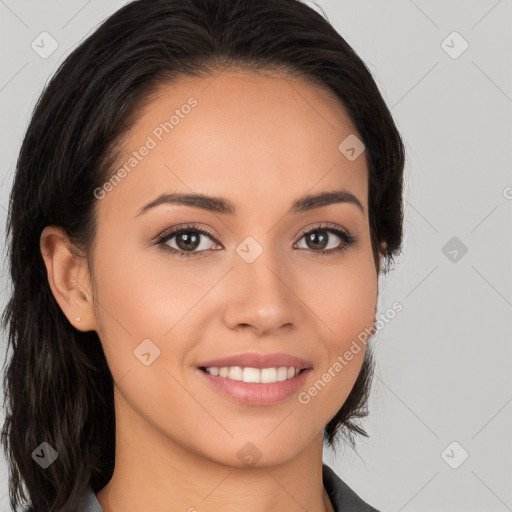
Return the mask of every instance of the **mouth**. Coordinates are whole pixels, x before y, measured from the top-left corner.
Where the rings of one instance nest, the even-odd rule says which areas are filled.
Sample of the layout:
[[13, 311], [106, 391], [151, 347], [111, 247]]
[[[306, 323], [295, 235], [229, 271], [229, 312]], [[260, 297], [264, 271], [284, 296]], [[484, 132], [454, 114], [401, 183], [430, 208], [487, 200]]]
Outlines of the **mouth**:
[[266, 368], [236, 367], [206, 367], [202, 366], [195, 369], [197, 373], [210, 386], [223, 397], [240, 404], [259, 406], [267, 406], [277, 404], [286, 400], [298, 392], [305, 384], [309, 374], [313, 371], [312, 367], [297, 369], [293, 367]]
[[288, 367], [284, 366], [278, 367], [259, 368], [238, 366], [224, 367], [208, 367], [202, 366], [198, 369], [213, 376], [225, 379], [247, 383], [260, 384], [270, 384], [290, 380], [311, 368], [297, 368], [292, 366]]

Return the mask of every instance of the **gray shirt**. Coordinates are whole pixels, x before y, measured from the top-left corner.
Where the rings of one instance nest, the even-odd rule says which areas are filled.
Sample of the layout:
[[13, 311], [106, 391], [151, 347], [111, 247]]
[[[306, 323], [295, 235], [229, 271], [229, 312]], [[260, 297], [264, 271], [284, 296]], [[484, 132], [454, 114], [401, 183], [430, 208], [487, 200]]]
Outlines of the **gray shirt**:
[[[323, 463], [322, 472], [323, 483], [332, 504], [336, 512], [379, 512], [378, 510], [369, 505], [364, 501], [343, 481], [336, 474], [329, 466]], [[103, 512], [95, 494], [90, 486], [89, 486], [84, 496], [82, 509], [79, 512]]]

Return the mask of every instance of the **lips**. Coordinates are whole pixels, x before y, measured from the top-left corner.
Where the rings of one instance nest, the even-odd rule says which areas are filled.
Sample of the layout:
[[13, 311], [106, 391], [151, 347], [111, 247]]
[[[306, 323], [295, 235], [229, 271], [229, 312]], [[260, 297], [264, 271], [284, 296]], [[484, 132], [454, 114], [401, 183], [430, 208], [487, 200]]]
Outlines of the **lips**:
[[312, 368], [312, 363], [307, 360], [283, 353], [265, 354], [260, 354], [253, 352], [248, 353], [243, 353], [206, 361], [202, 362], [197, 365], [198, 368], [217, 367], [231, 367], [235, 366], [256, 368], [287, 367], [294, 367], [301, 370], [307, 368]]
[[290, 398], [297, 393], [305, 384], [313, 368], [303, 370], [298, 374], [291, 378], [286, 380], [272, 383], [248, 383], [212, 375], [209, 373], [200, 369], [196, 369], [198, 377], [211, 386], [223, 396], [236, 403], [254, 406], [266, 406], [275, 405]]

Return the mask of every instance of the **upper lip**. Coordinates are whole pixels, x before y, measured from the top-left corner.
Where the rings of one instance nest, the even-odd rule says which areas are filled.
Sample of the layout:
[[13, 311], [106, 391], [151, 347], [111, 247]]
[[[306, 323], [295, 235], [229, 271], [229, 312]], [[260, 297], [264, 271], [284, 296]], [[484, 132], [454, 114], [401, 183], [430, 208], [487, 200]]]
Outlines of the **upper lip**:
[[231, 367], [236, 366], [257, 368], [259, 369], [273, 367], [294, 367], [298, 369], [303, 369], [313, 367], [311, 362], [285, 353], [261, 354], [253, 352], [249, 353], [243, 353], [203, 362], [197, 365], [199, 368], [214, 367]]

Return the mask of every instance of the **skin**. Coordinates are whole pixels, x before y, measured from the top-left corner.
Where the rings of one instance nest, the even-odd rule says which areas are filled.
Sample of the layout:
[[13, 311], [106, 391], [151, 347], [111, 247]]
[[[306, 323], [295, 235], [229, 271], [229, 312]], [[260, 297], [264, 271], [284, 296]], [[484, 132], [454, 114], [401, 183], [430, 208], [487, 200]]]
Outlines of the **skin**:
[[[119, 166], [142, 145], [155, 128], [193, 95], [199, 103], [119, 184], [97, 203], [98, 226], [91, 258], [94, 270], [90, 276], [85, 260], [73, 257], [64, 232], [57, 226], [45, 227], [40, 242], [53, 294], [70, 322], [81, 331], [97, 331], [115, 381], [116, 455], [114, 477], [97, 495], [104, 512], [183, 511], [265, 512], [282, 510], [319, 512], [332, 509], [322, 482], [323, 429], [347, 398], [361, 368], [365, 347], [306, 406], [298, 402], [296, 394], [271, 406], [244, 405], [222, 395], [197, 375], [195, 366], [202, 361], [248, 351], [263, 353], [284, 352], [312, 361], [313, 369], [301, 391], [309, 388], [347, 350], [360, 332], [372, 327], [377, 303], [377, 274], [371, 249], [368, 213], [368, 172], [365, 154], [351, 162], [337, 149], [341, 141], [356, 131], [344, 107], [331, 92], [300, 79], [274, 72], [263, 74], [233, 69], [204, 78], [191, 78], [163, 87], [143, 110], [125, 138]], [[216, 232], [216, 241], [203, 235], [194, 257], [171, 255], [150, 242], [170, 227], [191, 222]], [[138, 209], [164, 192], [192, 192], [225, 197], [234, 203], [239, 213], [232, 216], [176, 204], [162, 204], [137, 217]], [[329, 221], [356, 236], [356, 242], [344, 251], [323, 255], [299, 233]], [[354, 194], [365, 208], [363, 213], [352, 203], [336, 203], [300, 213], [286, 213], [294, 200], [305, 195], [341, 189]], [[250, 264], [238, 255], [235, 248], [250, 235], [264, 248], [262, 254]], [[142, 340], [150, 338], [161, 354], [147, 367], [133, 353]], [[236, 454], [249, 441], [261, 452], [260, 460], [248, 467]], [[329, 250], [345, 242], [335, 234], [328, 232]], [[166, 244], [181, 249], [176, 236]]]

